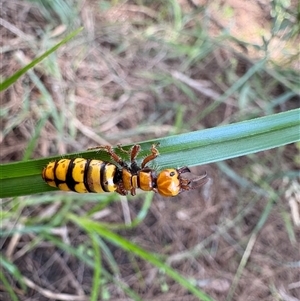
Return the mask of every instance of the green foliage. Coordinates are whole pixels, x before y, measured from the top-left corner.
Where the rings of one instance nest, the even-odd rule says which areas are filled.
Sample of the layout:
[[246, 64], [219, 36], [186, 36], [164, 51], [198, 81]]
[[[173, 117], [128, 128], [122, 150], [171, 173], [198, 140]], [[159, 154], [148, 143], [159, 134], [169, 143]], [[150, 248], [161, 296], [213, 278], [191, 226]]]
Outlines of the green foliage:
[[[299, 141], [300, 122], [299, 117], [300, 113], [300, 109], [297, 109], [285, 112], [225, 126], [193, 132], [140, 143], [143, 150], [140, 155], [143, 156], [148, 152], [152, 143], [160, 142], [159, 150], [161, 154], [155, 161], [159, 169], [170, 167], [192, 166], [220, 161], [277, 147]], [[49, 191], [54, 189], [43, 183], [41, 176], [41, 171], [49, 162], [62, 158], [59, 156], [41, 159], [0, 165], [0, 177], [2, 188], [0, 193], [0, 197], [10, 197]], [[83, 157], [81, 158], [95, 158], [110, 161], [108, 155], [102, 151], [88, 151], [69, 155], [63, 156], [66, 158]], [[126, 150], [132, 145], [124, 146]]]
[[60, 47], [65, 44], [71, 39], [75, 37], [78, 33], [82, 31], [83, 28], [79, 28], [70, 34], [64, 39], [53, 47], [27, 65], [12, 75], [12, 76], [0, 83], [0, 91], [2, 91], [6, 89], [15, 82], [23, 75], [31, 69], [42, 61], [52, 53], [53, 53]]

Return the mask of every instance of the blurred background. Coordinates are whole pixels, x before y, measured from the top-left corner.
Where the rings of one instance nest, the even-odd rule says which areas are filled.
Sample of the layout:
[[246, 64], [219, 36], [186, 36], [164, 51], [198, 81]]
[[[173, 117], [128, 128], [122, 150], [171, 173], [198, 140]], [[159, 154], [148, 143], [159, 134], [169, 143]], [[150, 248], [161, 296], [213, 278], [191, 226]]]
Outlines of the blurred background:
[[[83, 26], [83, 31], [18, 80], [15, 84], [1, 94], [0, 160], [5, 163], [79, 151], [102, 144], [127, 144], [231, 123], [285, 111], [299, 107], [299, 56], [300, 6], [297, 0], [252, 1], [240, 0], [101, 1], [91, 0], [82, 1], [62, 0], [9, 1], [2, 0], [0, 16], [1, 48], [1, 80], [8, 77], [59, 42], [71, 31]], [[207, 169], [212, 180], [202, 188], [169, 200], [155, 194], [146, 218], [135, 228], [118, 232], [149, 251], [159, 253], [181, 274], [196, 281], [197, 286], [217, 300], [300, 300], [299, 263], [299, 241], [300, 237], [299, 198], [300, 185], [296, 175], [300, 163], [299, 143], [194, 169], [196, 175]], [[119, 202], [120, 197], [113, 195], [82, 195], [56, 193], [1, 201], [3, 209], [11, 214], [1, 227], [8, 229], [48, 223], [54, 215], [61, 220], [53, 229], [53, 237], [30, 233], [1, 238], [1, 251], [17, 267], [21, 274], [32, 281], [26, 292], [16, 285], [14, 277], [6, 275], [20, 300], [60, 300], [59, 293], [85, 297], [77, 300], [87, 300], [91, 292], [93, 270], [66, 249], [70, 246], [83, 252], [90, 248], [87, 236], [73, 225], [63, 223], [63, 214], [69, 210], [79, 215], [99, 208], [97, 219], [111, 223], [121, 223], [137, 216], [146, 194], [141, 194], [127, 203]], [[136, 300], [125, 292], [124, 286], [132, 289], [143, 300], [197, 300], [192, 295], [152, 266], [111, 245], [105, 244], [115, 263], [104, 257], [104, 266], [109, 276], [103, 276], [102, 300]], [[0, 300], [9, 300], [5, 292], [0, 286]], [[97, 207], [99, 202], [110, 206], [103, 208]], [[62, 241], [63, 247], [55, 243], [55, 238]], [[121, 280], [124, 287], [112, 279]]]

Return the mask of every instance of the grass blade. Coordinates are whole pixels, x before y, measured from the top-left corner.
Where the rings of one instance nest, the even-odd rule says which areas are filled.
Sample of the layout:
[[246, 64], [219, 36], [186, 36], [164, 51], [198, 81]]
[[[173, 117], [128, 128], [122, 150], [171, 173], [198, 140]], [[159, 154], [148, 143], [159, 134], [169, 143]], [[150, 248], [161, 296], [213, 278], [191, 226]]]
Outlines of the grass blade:
[[[290, 111], [219, 127], [182, 134], [140, 143], [143, 149], [140, 154], [139, 158], [148, 153], [152, 143], [160, 142], [159, 150], [161, 155], [154, 162], [160, 169], [168, 167], [193, 166], [215, 162], [249, 154], [277, 147], [298, 141], [300, 140], [300, 109], [295, 109]], [[41, 177], [41, 171], [51, 160], [60, 159], [61, 156], [40, 159], [24, 162], [17, 162], [8, 164], [0, 165], [0, 176], [1, 186], [0, 197], [10, 197], [56, 190], [44, 183]], [[86, 151], [80, 153], [64, 155], [64, 158], [73, 158], [79, 156], [85, 158], [94, 158], [109, 161], [109, 157], [105, 152], [91, 151]], [[124, 146], [125, 150], [131, 146]]]
[[184, 287], [196, 296], [201, 300], [208, 301], [214, 300], [203, 292], [197, 289], [193, 284], [178, 273], [159, 259], [157, 255], [154, 255], [143, 249], [137, 245], [112, 232], [97, 222], [94, 222], [88, 219], [80, 218], [77, 216], [70, 216], [70, 219], [75, 223], [82, 227], [86, 230], [91, 233], [96, 233], [107, 240], [120, 247], [126, 251], [130, 252], [139, 257], [149, 262], [158, 268], [164, 271], [168, 276], [172, 278], [182, 286]]
[[66, 43], [80, 32], [84, 28], [80, 28], [76, 30], [75, 30], [64, 39], [53, 47], [47, 51], [42, 55], [35, 59], [27, 65], [19, 70], [10, 77], [1, 83], [0, 84], [0, 91], [2, 91], [6, 89], [15, 82], [23, 75], [32, 68], [43, 60], [52, 53], [56, 51], [59, 47]]

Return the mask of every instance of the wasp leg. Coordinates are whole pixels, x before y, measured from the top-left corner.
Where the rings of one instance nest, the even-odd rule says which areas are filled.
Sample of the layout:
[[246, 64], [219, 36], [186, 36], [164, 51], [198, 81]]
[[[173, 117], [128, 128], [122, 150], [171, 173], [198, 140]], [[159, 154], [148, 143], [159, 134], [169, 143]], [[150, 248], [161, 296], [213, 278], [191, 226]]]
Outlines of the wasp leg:
[[119, 150], [126, 154], [130, 156], [130, 160], [131, 164], [136, 164], [136, 158], [138, 154], [139, 153], [141, 148], [140, 145], [137, 144], [132, 146], [133, 147], [129, 150], [128, 151], [122, 148], [121, 144], [118, 144], [117, 146]]
[[108, 145], [103, 145], [105, 146], [99, 146], [87, 149], [90, 150], [103, 150], [107, 152], [110, 156], [112, 161], [116, 162], [118, 164], [123, 167], [127, 167], [127, 164], [123, 161], [121, 157], [116, 154], [112, 147]]
[[131, 195], [134, 196], [136, 195], [136, 188], [132, 188], [131, 191]]
[[131, 163], [135, 162], [137, 156], [140, 151], [141, 148], [140, 145], [135, 145], [131, 148], [130, 155], [130, 159]]
[[106, 145], [98, 145], [100, 146], [91, 147], [86, 150], [98, 150], [96, 149], [101, 150], [102, 150], [106, 148], [108, 146]]
[[121, 195], [127, 195], [127, 191], [124, 187], [122, 182], [120, 183], [119, 184], [115, 192], [116, 192]]
[[122, 148], [122, 144], [117, 144], [118, 149], [122, 152], [128, 155], [128, 157], [131, 152], [131, 148], [130, 150], [126, 150]]
[[110, 155], [111, 159], [117, 163], [121, 166], [123, 167], [127, 167], [127, 164], [123, 161], [121, 157], [120, 157], [116, 154], [111, 146], [106, 146], [105, 149], [108, 153]]
[[158, 142], [157, 144], [153, 144], [151, 147], [151, 154], [150, 154], [144, 158], [141, 164], [141, 168], [143, 169], [146, 165], [148, 163], [153, 160], [157, 157], [159, 156], [159, 152], [156, 147], [160, 144]]

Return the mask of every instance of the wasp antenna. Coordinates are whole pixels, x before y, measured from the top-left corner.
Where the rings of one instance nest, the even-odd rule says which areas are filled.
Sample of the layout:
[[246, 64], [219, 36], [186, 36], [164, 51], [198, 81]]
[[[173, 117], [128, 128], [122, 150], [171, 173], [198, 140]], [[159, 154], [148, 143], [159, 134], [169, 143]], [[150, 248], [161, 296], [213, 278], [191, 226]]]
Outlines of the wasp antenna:
[[190, 188], [193, 189], [200, 187], [201, 186], [202, 186], [208, 182], [209, 178], [207, 176], [207, 172], [204, 172], [206, 173], [202, 175], [191, 180], [192, 185], [193, 183], [193, 187]]
[[190, 173], [191, 172], [189, 168], [185, 166], [186, 167], [182, 167], [177, 170], [179, 174], [186, 173]]

